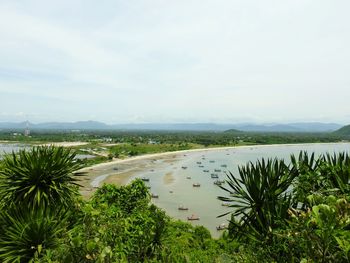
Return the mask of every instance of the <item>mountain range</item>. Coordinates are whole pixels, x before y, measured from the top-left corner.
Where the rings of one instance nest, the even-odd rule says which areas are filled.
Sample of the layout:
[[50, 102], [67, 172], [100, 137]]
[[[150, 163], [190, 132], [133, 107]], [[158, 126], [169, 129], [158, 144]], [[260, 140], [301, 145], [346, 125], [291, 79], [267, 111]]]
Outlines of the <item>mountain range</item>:
[[121, 124], [115, 124], [111, 125], [95, 121], [79, 121], [77, 122], [48, 122], [35, 124], [33, 123], [21, 122], [17, 123], [11, 122], [0, 122], [0, 129], [25, 129], [28, 124], [29, 129], [35, 130], [35, 129], [58, 130], [152, 130], [175, 131], [224, 131], [232, 129], [251, 132], [332, 132], [339, 129], [344, 125], [334, 123], [307, 122], [283, 124], [274, 123], [270, 124], [258, 124], [250, 123], [228, 124], [206, 123], [170, 123], [166, 124], [158, 123]]

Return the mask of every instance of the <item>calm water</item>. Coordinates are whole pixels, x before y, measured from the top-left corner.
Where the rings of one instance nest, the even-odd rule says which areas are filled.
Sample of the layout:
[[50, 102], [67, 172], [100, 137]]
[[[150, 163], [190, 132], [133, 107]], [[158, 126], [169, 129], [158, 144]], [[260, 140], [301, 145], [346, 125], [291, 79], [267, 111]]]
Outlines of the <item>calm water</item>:
[[20, 149], [24, 149], [26, 146], [24, 144], [10, 143], [0, 143], [0, 158], [5, 154], [6, 154], [10, 153], [14, 151], [15, 152], [19, 151]]
[[[159, 195], [159, 199], [153, 199], [154, 203], [165, 210], [171, 216], [186, 221], [188, 216], [194, 214], [200, 217], [200, 221], [191, 221], [191, 224], [202, 225], [208, 228], [215, 237], [221, 234], [215, 228], [222, 223], [227, 223], [229, 216], [217, 218], [217, 216], [226, 212], [231, 209], [221, 205], [222, 202], [217, 199], [217, 196], [227, 195], [225, 191], [212, 183], [217, 179], [211, 179], [211, 173], [217, 173], [220, 180], [226, 179], [225, 171], [230, 171], [237, 176], [239, 165], [243, 165], [250, 161], [254, 162], [260, 158], [275, 157], [289, 159], [290, 154], [298, 154], [300, 150], [305, 150], [309, 152], [314, 152], [318, 154], [330, 152], [350, 151], [350, 143], [339, 143], [337, 144], [319, 144], [305, 145], [271, 146], [245, 147], [226, 150], [193, 152], [187, 154], [175, 162], [171, 163], [165, 163], [161, 161], [156, 169], [144, 171], [133, 176], [131, 180], [137, 177], [144, 176], [150, 178], [150, 182], [146, 183], [151, 187], [151, 192]], [[181, 211], [177, 209], [181, 205], [188, 207], [189, 211]], [[200, 183], [201, 187], [193, 187], [192, 183]], [[215, 172], [214, 169], [220, 169], [220, 172]], [[221, 166], [227, 164], [227, 169]], [[183, 166], [187, 167], [187, 169], [180, 168]], [[169, 177], [174, 180], [169, 182]], [[206, 173], [202, 170], [210, 170]], [[200, 164], [205, 167], [199, 167]]]
[[[31, 147], [29, 146], [24, 144], [12, 143], [0, 143], [0, 159], [4, 154], [8, 154], [13, 152], [17, 152], [22, 149], [29, 148]], [[78, 159], [90, 159], [95, 157], [95, 156], [87, 154], [77, 154], [76, 157]]]

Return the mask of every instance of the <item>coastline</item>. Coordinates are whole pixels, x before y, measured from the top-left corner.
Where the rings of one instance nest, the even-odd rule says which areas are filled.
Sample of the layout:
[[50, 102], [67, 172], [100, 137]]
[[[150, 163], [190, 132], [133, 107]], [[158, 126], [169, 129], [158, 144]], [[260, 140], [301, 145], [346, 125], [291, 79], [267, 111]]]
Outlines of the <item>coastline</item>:
[[[79, 171], [89, 173], [82, 179], [82, 188], [79, 190], [85, 195], [89, 196], [93, 192], [93, 188], [97, 188], [104, 183], [114, 183], [118, 185], [126, 184], [133, 174], [144, 168], [146, 162], [150, 161], [161, 160], [168, 162], [180, 157], [180, 155], [185, 155], [191, 153], [203, 153], [211, 151], [221, 151], [245, 148], [280, 147], [299, 146], [336, 144], [343, 143], [346, 142], [334, 142], [330, 143], [306, 143], [284, 144], [249, 145], [216, 147], [208, 148], [203, 148], [184, 150], [167, 152], [147, 154], [121, 159], [117, 159], [83, 168]], [[118, 165], [125, 165], [127, 168], [123, 171], [113, 172], [112, 169]], [[109, 168], [110, 172], [106, 172]], [[109, 178], [113, 176], [113, 180]]]
[[310, 145], [314, 145], [323, 144], [321, 145], [331, 144], [348, 143], [346, 142], [332, 142], [328, 143], [305, 143], [283, 144], [268, 144], [252, 145], [230, 146], [217, 147], [207, 148], [203, 148], [184, 150], [166, 152], [158, 153], [146, 154], [132, 157], [128, 157], [124, 159], [114, 159], [111, 161], [105, 162], [82, 168], [81, 171], [85, 171], [89, 169], [99, 168], [111, 165], [115, 165], [128, 162], [140, 160], [164, 157], [171, 155], [185, 154], [195, 152], [217, 151], [218, 150], [227, 150], [241, 148], [259, 148], [264, 147], [289, 146]]

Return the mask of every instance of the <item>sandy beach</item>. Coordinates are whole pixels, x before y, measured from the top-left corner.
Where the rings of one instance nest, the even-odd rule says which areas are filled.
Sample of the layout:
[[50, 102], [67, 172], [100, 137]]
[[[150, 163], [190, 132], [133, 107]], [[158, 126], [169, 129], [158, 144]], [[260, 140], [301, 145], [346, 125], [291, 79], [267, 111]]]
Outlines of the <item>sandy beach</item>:
[[87, 142], [53, 142], [49, 143], [42, 144], [39, 146], [48, 146], [65, 147], [71, 147], [87, 145], [89, 143]]
[[[251, 145], [239, 146], [221, 147], [205, 148], [186, 150], [169, 152], [150, 154], [143, 155], [121, 159], [115, 159], [111, 161], [94, 165], [89, 167], [84, 168], [80, 171], [86, 172], [88, 174], [82, 177], [80, 184], [83, 186], [80, 190], [84, 196], [90, 196], [91, 194], [96, 188], [104, 183], [111, 183], [119, 185], [123, 185], [129, 182], [130, 178], [139, 173], [148, 169], [151, 170], [157, 166], [156, 162], [160, 161], [168, 166], [172, 164], [181, 158], [182, 160], [187, 154], [194, 153], [203, 154], [214, 151], [220, 151], [249, 148], [250, 149], [255, 149], [263, 147], [288, 147], [297, 146], [314, 145], [312, 144], [271, 144], [269, 145]], [[163, 179], [164, 184], [170, 184], [174, 179], [172, 174], [166, 174]], [[323, 143], [323, 145], [331, 144], [333, 143]], [[178, 167], [174, 167], [175, 170]]]

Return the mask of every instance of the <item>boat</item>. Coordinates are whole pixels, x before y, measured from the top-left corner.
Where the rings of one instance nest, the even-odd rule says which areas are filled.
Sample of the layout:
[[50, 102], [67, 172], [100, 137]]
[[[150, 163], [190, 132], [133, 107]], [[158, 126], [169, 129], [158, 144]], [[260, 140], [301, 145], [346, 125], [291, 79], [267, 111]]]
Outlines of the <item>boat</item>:
[[189, 176], [187, 176], [186, 179], [191, 179], [191, 177]]
[[181, 204], [178, 208], [178, 210], [185, 211], [189, 210], [189, 208], [182, 205]]
[[226, 164], [222, 164], [221, 167], [227, 167], [227, 165]]
[[116, 167], [114, 167], [113, 170], [118, 170], [118, 168]]
[[157, 194], [152, 193], [151, 196], [151, 198], [159, 198], [159, 195]]
[[215, 183], [214, 184], [219, 186], [223, 184], [225, 182], [223, 181], [217, 180], [213, 182]]
[[218, 178], [220, 177], [216, 174], [212, 173], [211, 176], [211, 178]]
[[226, 207], [230, 206], [230, 203], [229, 202], [221, 202], [223, 203], [220, 205], [224, 206], [228, 206]]
[[221, 172], [221, 169], [214, 169], [215, 172]]
[[212, 163], [216, 162], [213, 160], [208, 161], [211, 163]]
[[201, 218], [193, 214], [190, 216], [186, 218], [189, 220], [198, 220]]
[[200, 184], [198, 183], [193, 183], [193, 187], [200, 187]]
[[203, 172], [209, 172], [209, 170], [203, 170]]
[[197, 164], [201, 164], [201, 162], [196, 162]]
[[184, 169], [187, 169], [187, 166], [183, 166], [180, 168]]
[[227, 229], [229, 227], [227, 225], [223, 223], [224, 224], [221, 224], [215, 228], [218, 230], [218, 231]]
[[140, 179], [145, 182], [149, 182], [151, 180], [149, 178], [143, 177]]
[[197, 167], [204, 168], [204, 165], [200, 165]]

